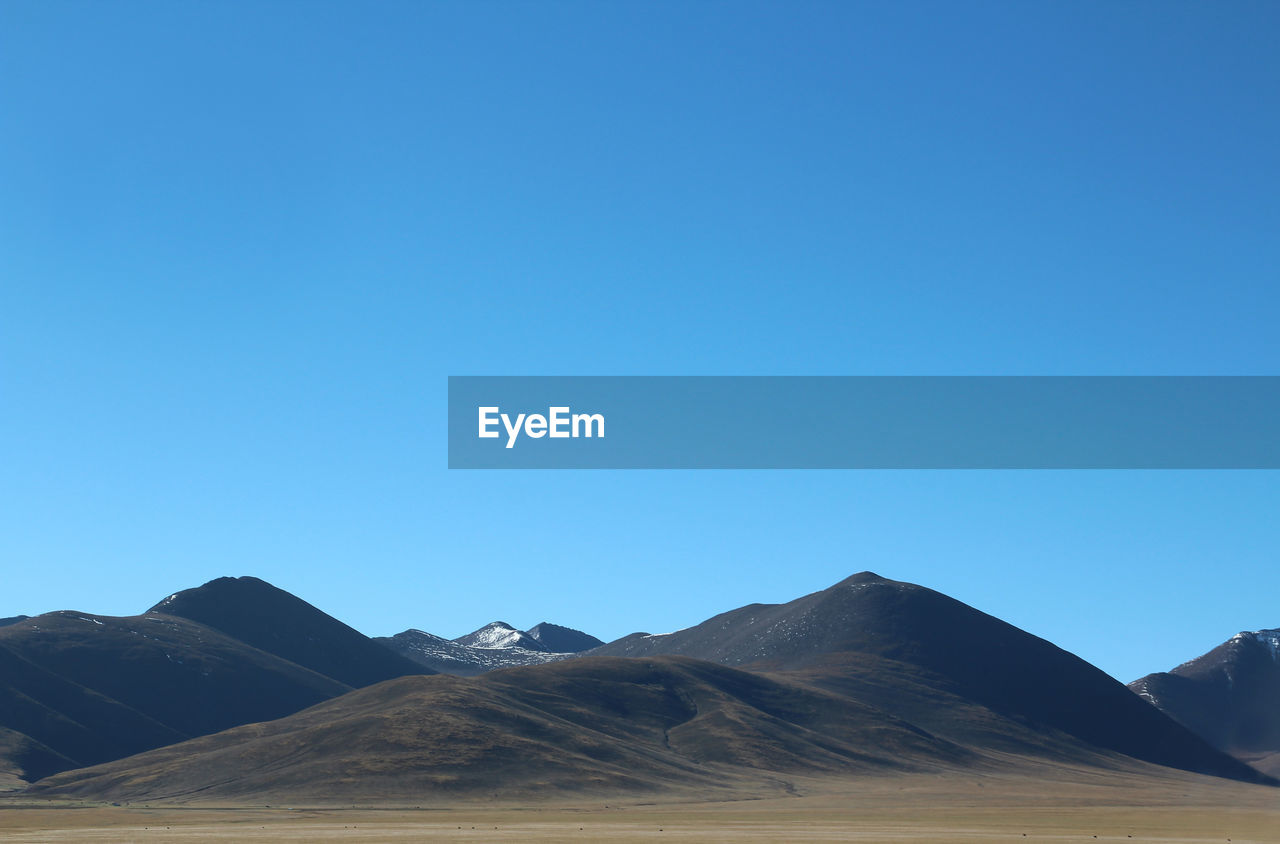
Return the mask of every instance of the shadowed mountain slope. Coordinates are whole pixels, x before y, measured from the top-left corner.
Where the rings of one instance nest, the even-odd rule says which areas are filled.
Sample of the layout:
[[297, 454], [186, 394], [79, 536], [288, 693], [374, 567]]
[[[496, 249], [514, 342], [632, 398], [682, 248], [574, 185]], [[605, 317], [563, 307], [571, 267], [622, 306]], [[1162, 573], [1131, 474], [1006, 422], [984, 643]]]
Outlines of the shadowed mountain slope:
[[[0, 724], [1, 777], [27, 759], [25, 773], [119, 755], [218, 728], [213, 720], [235, 717], [242, 726], [44, 779], [30, 793], [101, 800], [271, 801], [285, 799], [344, 802], [355, 799], [413, 802], [669, 791], [720, 798], [786, 791], [795, 776], [837, 776], [896, 770], [978, 769], [1031, 761], [1123, 768], [1145, 762], [1248, 781], [1271, 782], [1255, 770], [1213, 747], [1101, 672], [1053, 645], [934, 591], [865, 573], [786, 604], [751, 605], [671, 635], [633, 635], [574, 658], [515, 647], [475, 648], [411, 630], [430, 645], [557, 661], [466, 678], [442, 676], [394, 678], [359, 690], [282, 657], [284, 653], [346, 673], [401, 668], [407, 660], [295, 598], [253, 578], [222, 579], [168, 598], [145, 616], [123, 620], [59, 612], [0, 629], [0, 668], [22, 682], [0, 688], [0, 711], [20, 714]], [[476, 640], [501, 645], [527, 635], [494, 623]], [[290, 707], [274, 722], [261, 713], [286, 700]], [[296, 713], [307, 693], [323, 702]], [[222, 625], [217, 631], [187, 615]]]
[[353, 687], [361, 687], [403, 675], [433, 673], [428, 669], [391, 651], [297, 597], [255, 577], [224, 577], [170, 596], [151, 608], [148, 613], [185, 618], [215, 629], [243, 642]]
[[437, 671], [462, 676], [472, 676], [496, 669], [540, 664], [564, 659], [602, 643], [598, 639], [576, 630], [544, 622], [527, 631], [520, 631], [503, 622], [494, 622], [470, 634], [451, 641], [414, 628], [392, 636], [374, 639], [380, 644], [418, 664]]
[[17, 742], [23, 758], [12, 760], [32, 779], [63, 769], [97, 763], [248, 722], [279, 717], [350, 690], [348, 686], [247, 645], [189, 620], [164, 616], [108, 617], [65, 611], [40, 616], [0, 629], [0, 726], [26, 737], [27, 742]]
[[494, 621], [477, 630], [452, 640], [456, 643], [470, 647], [499, 649], [508, 648], [519, 648], [532, 651], [544, 651], [548, 650], [534, 638], [505, 622]]
[[847, 654], [875, 657], [911, 667], [928, 679], [921, 686], [967, 700], [997, 714], [1034, 727], [1050, 728], [1101, 748], [1169, 767], [1246, 780], [1258, 780], [1259, 773], [1225, 754], [1148, 705], [1104, 672], [1050, 643], [933, 590], [863, 572], [829, 588], [783, 604], [754, 604], [719, 615], [693, 627], [665, 635], [634, 634], [591, 651], [590, 655], [637, 656], [680, 654], [730, 665], [777, 671], [805, 671], [811, 682], [845, 683]]
[[24, 778], [35, 779], [66, 768], [94, 764], [247, 723], [278, 718], [365, 685], [408, 674], [428, 674], [432, 671], [401, 657], [303, 601], [256, 578], [224, 578], [170, 596], [142, 616], [116, 618], [69, 611], [51, 613], [0, 627], [0, 727], [11, 731], [0, 747], [0, 765]]
[[1177, 721], [1203, 737], [1214, 746], [1251, 763], [1270, 774], [1280, 776], [1280, 629], [1240, 633], [1205, 654], [1166, 672], [1151, 674], [1129, 684], [1131, 689]]
[[578, 630], [546, 622], [542, 622], [526, 631], [528, 635], [537, 641], [547, 650], [554, 653], [579, 653], [603, 645], [602, 640]]
[[595, 658], [499, 671], [469, 680], [444, 676], [405, 678], [360, 690], [275, 722], [250, 725], [93, 768], [60, 774], [31, 787], [30, 794], [120, 800], [355, 799], [408, 800], [418, 804], [468, 798], [527, 799], [567, 793], [660, 792], [680, 787], [720, 796], [745, 787], [774, 793], [787, 787], [779, 775], [931, 770], [973, 761], [970, 753], [880, 711], [819, 690], [713, 664], [680, 658], [629, 660]]
[[529, 650], [522, 647], [476, 647], [463, 644], [414, 629], [388, 637], [376, 638], [376, 642], [417, 663], [434, 671], [461, 676], [473, 676], [497, 669], [546, 663], [567, 658], [573, 654], [555, 654], [540, 650]]
[[[21, 790], [27, 786], [29, 780], [38, 778], [41, 773], [49, 774], [74, 767], [74, 763], [37, 741], [22, 733], [11, 729], [0, 727], [0, 794]], [[10, 701], [4, 701], [0, 706], [8, 706]]]

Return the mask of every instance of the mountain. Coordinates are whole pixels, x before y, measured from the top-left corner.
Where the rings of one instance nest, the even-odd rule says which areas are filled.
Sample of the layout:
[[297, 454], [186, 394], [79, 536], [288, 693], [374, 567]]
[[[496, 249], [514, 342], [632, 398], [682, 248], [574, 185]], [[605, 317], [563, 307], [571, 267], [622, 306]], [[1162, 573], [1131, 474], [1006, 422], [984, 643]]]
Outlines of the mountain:
[[[930, 589], [863, 573], [786, 604], [753, 604], [669, 635], [636, 634], [572, 657], [518, 647], [478, 647], [412, 630], [387, 640], [393, 645], [551, 661], [472, 676], [401, 676], [356, 690], [293, 659], [349, 674], [372, 646], [396, 668], [413, 662], [261, 580], [227, 578], [172, 596], [146, 615], [126, 620], [59, 612], [0, 629], [0, 712], [21, 716], [0, 721], [0, 784], [69, 765], [99, 764], [54, 774], [29, 787], [30, 795], [98, 800], [315, 801], [376, 800], [422, 803], [649, 792], [719, 798], [788, 793], [805, 777], [839, 778], [897, 771], [1023, 771], [1028, 763], [1146, 771], [1148, 763], [1246, 781], [1277, 783], [1214, 747], [1097, 669], [1043, 640]], [[271, 721], [247, 711], [288, 691], [309, 691], [319, 703]], [[497, 622], [462, 640], [508, 644], [534, 638]], [[231, 713], [241, 725], [173, 744]]]
[[481, 648], [520, 648], [531, 651], [548, 651], [538, 640], [502, 621], [494, 621], [477, 630], [452, 640], [456, 643], [470, 647]]
[[[674, 653], [757, 670], [796, 672], [812, 683], [859, 696], [868, 685], [850, 679], [869, 659], [882, 668], [867, 693], [895, 712], [913, 709], [936, 713], [931, 720], [946, 730], [946, 712], [928, 704], [931, 695], [942, 692], [976, 706], [1003, 721], [1050, 730], [1101, 748], [1160, 765], [1245, 780], [1259, 780], [1259, 773], [1223, 753], [1155, 709], [1099, 669], [1048, 642], [933, 590], [863, 572], [831, 587], [784, 604], [754, 604], [713, 617], [699, 625], [670, 634], [634, 634], [586, 653], [592, 655], [645, 657]], [[894, 674], [886, 666], [897, 664], [896, 671], [915, 686], [884, 682]]]
[[182, 800], [218, 801], [347, 800], [411, 801], [415, 805], [451, 803], [461, 799], [542, 799], [559, 794], [662, 793], [682, 788], [713, 798], [750, 793], [787, 793], [790, 777], [946, 769], [974, 762], [971, 753], [881, 711], [819, 689], [692, 659], [664, 657], [639, 659], [588, 658], [493, 672], [477, 678], [408, 677], [360, 690], [272, 723], [254, 724], [103, 765], [59, 774], [28, 789], [31, 795], [119, 801]]
[[472, 676], [496, 669], [538, 664], [565, 659], [574, 654], [549, 653], [543, 650], [530, 650], [520, 647], [474, 647], [418, 630], [411, 629], [390, 637], [381, 637], [374, 640], [380, 644], [426, 668], [439, 672], [462, 676]]
[[542, 622], [526, 631], [528, 636], [538, 642], [548, 651], [555, 653], [578, 653], [603, 645], [602, 640], [578, 630], [546, 622]]
[[26, 735], [11, 729], [0, 727], [0, 793], [20, 791], [28, 785], [28, 780], [37, 778], [31, 773], [42, 771], [50, 773], [74, 767], [74, 763]]
[[433, 672], [388, 650], [294, 596], [255, 578], [224, 578], [169, 596], [142, 616], [112, 617], [73, 611], [53, 612], [0, 627], [0, 731], [0, 770], [30, 781], [69, 768], [99, 763], [247, 723], [279, 718], [360, 687], [395, 677]]
[[0, 627], [8, 626], [27, 619], [30, 616], [22, 615], [0, 618]]
[[147, 614], [184, 618], [220, 631], [240, 641], [353, 687], [361, 687], [400, 676], [427, 673], [431, 670], [391, 651], [297, 597], [257, 578], [251, 577], [224, 577], [169, 596], [150, 609]]
[[414, 628], [393, 636], [375, 639], [378, 643], [424, 667], [459, 676], [472, 676], [496, 669], [540, 664], [566, 659], [581, 651], [604, 644], [598, 639], [576, 630], [544, 622], [525, 632], [498, 620], [457, 639], [449, 640]]
[[185, 619], [154, 615], [117, 618], [62, 610], [0, 628], [0, 727], [8, 731], [8, 741], [0, 741], [0, 753], [23, 778], [34, 779], [65, 769], [102, 762], [253, 721], [276, 718], [349, 691], [350, 686], [264, 652], [207, 627]]
[[1130, 684], [1131, 689], [1177, 721], [1203, 737], [1214, 746], [1253, 764], [1264, 771], [1280, 777], [1280, 628], [1250, 632], [1242, 632], [1205, 654], [1166, 672], [1151, 674]]

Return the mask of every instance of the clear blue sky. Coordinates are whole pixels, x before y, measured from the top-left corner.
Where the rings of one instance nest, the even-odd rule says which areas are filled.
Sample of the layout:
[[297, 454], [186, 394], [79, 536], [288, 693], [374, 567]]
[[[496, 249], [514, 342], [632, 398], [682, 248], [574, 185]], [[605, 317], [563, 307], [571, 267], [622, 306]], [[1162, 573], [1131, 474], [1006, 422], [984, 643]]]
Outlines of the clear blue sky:
[[548, 618], [604, 636], [675, 629], [749, 601], [787, 600], [863, 569], [932, 586], [1057, 642], [1124, 680], [1179, 663], [1241, 630], [1280, 624], [1280, 476], [1273, 472], [448, 472], [444, 467], [447, 374], [1277, 374], [1280, 370], [1280, 6], [1260, 3], [411, 3], [4, 2], [0, 16], [0, 615], [71, 608], [123, 615], [218, 575], [258, 574], [373, 635], [417, 627], [452, 637], [499, 618], [524, 627]]

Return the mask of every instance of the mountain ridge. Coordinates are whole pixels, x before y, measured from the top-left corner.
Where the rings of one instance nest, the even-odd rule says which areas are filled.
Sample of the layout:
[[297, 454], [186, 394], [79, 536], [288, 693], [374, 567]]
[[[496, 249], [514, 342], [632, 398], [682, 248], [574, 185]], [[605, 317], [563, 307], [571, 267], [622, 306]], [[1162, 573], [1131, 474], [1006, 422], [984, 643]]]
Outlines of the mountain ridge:
[[1249, 762], [1267, 773], [1280, 777], [1280, 629], [1263, 629], [1255, 631], [1242, 631], [1206, 653], [1187, 661], [1168, 671], [1149, 674], [1129, 684], [1129, 688], [1175, 720], [1202, 736], [1213, 746]]
[[146, 614], [177, 616], [211, 627], [248, 644], [351, 686], [360, 687], [407, 674], [430, 673], [429, 669], [388, 650], [352, 628], [297, 597], [254, 576], [217, 578], [197, 587], [172, 594], [149, 609]]
[[0, 630], [0, 725], [51, 751], [21, 765], [29, 779], [52, 774], [52, 769], [94, 764], [248, 722], [279, 717], [349, 691], [351, 687], [265, 652], [187, 619], [153, 616], [108, 617], [73, 611], [60, 611], [37, 616]]
[[543, 621], [525, 631], [528, 635], [539, 642], [549, 651], [555, 653], [579, 653], [606, 643], [596, 637], [579, 630]]
[[503, 621], [493, 621], [472, 632], [453, 639], [455, 643], [475, 648], [491, 648], [495, 649], [518, 648], [530, 651], [547, 651], [546, 647], [530, 635]]
[[586, 655], [647, 657], [662, 654], [678, 654], [734, 666], [780, 672], [810, 669], [836, 654], [867, 655], [923, 669], [945, 684], [945, 690], [1004, 716], [1032, 721], [1101, 747], [1157, 764], [1245, 779], [1259, 776], [1258, 772], [1214, 748], [1191, 731], [1148, 706], [1124, 686], [1089, 663], [1036, 636], [924, 586], [891, 580], [864, 570], [832, 586], [782, 604], [752, 604], [711, 617], [698, 625], [663, 635], [634, 634], [593, 650]]
[[398, 676], [431, 672], [379, 645], [302, 600], [256, 578], [219, 578], [204, 585], [172, 594], [141, 615], [114, 617], [69, 610], [50, 612], [0, 627], [0, 695], [1, 765], [28, 782], [70, 768], [101, 763], [243, 724], [279, 718], [365, 685]]
[[535, 651], [519, 647], [477, 647], [467, 645], [416, 629], [410, 629], [389, 637], [375, 639], [379, 644], [433, 671], [458, 676], [473, 676], [497, 669], [538, 664], [570, 658], [575, 654], [554, 654], [541, 649]]
[[604, 643], [594, 637], [574, 629], [543, 622], [528, 631], [520, 631], [505, 622], [493, 622], [467, 635], [450, 640], [418, 629], [410, 629], [389, 637], [379, 637], [374, 641], [429, 669], [459, 676], [472, 676], [496, 669], [538, 664], [572, 658], [579, 652]]
[[[240, 799], [256, 788], [293, 799], [309, 792], [331, 799], [377, 787], [396, 793], [395, 764], [404, 764], [410, 780], [448, 794], [475, 796], [505, 785], [528, 753], [544, 786], [574, 793], [663, 790], [670, 781], [712, 793], [776, 787], [792, 771], [837, 776], [895, 769], [977, 768], [1013, 758], [1107, 767], [1149, 763], [1250, 782], [1276, 782], [1209, 744], [1091, 665], [1038, 637], [928, 588], [863, 572], [783, 604], [748, 604], [670, 634], [633, 634], [579, 654], [516, 647], [474, 647], [417, 630], [371, 640], [307, 603], [257, 578], [222, 578], [169, 596], [140, 617], [113, 618], [73, 612], [53, 613], [0, 628], [0, 659], [32, 695], [0, 684], [0, 703], [35, 701], [14, 724], [0, 720], [0, 775], [17, 766], [28, 779], [46, 773], [29, 793], [84, 798], [185, 799], [192, 794]], [[465, 678], [423, 670], [395, 647], [493, 660]], [[508, 645], [533, 636], [497, 621], [459, 639]], [[356, 689], [321, 668], [355, 679], [405, 670]], [[569, 629], [543, 623], [540, 634]]]
[[[940, 769], [971, 760], [969, 752], [886, 714], [822, 691], [681, 656], [649, 659], [591, 658], [496, 671], [469, 680], [442, 675], [403, 678], [358, 691], [278, 721], [248, 726], [97, 767], [60, 774], [29, 789], [33, 796], [128, 800], [233, 799], [266, 795], [274, 799], [345, 799], [368, 794], [416, 801], [527, 799], [558, 792], [578, 794], [657, 793], [692, 787], [723, 799], [743, 787], [786, 794], [785, 775], [872, 773]], [[374, 759], [352, 750], [363, 746], [380, 747]], [[411, 713], [434, 713], [425, 723]]]

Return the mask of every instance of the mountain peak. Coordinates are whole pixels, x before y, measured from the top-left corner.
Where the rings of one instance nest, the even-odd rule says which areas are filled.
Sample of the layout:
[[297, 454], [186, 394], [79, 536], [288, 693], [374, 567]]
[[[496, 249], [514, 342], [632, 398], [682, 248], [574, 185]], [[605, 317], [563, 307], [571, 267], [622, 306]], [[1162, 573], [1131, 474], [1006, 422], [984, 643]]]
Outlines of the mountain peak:
[[872, 660], [890, 662], [941, 680], [949, 693], [965, 698], [1000, 716], [1060, 731], [1092, 745], [1158, 764], [1246, 779], [1258, 773], [1216, 750], [1153, 709], [1105, 673], [1048, 642], [934, 590], [862, 571], [831, 587], [782, 604], [754, 604], [720, 614], [690, 628], [660, 636], [630, 636], [594, 650], [591, 655], [644, 657], [672, 654], [771, 671], [806, 671], [813, 677]]
[[529, 636], [537, 641], [547, 650], [554, 653], [578, 653], [604, 644], [602, 640], [578, 630], [544, 621], [526, 631]]
[[833, 588], [849, 586], [877, 584], [892, 584], [897, 582], [883, 577], [871, 571], [862, 571], [848, 577], [836, 584]]
[[198, 587], [171, 594], [150, 609], [147, 614], [177, 616], [216, 629], [241, 641], [354, 687], [359, 687], [407, 674], [431, 673], [409, 660], [392, 652], [298, 597], [256, 577], [219, 577]]
[[223, 575], [199, 586], [171, 594], [150, 608], [147, 612], [182, 615], [182, 607], [216, 601], [269, 600], [273, 598], [287, 601], [291, 599], [300, 603], [306, 603], [261, 579], [250, 576], [231, 577]]
[[1245, 759], [1267, 774], [1280, 775], [1280, 672], [1280, 628], [1240, 632], [1213, 649], [1166, 672], [1151, 674], [1129, 684], [1131, 689], [1171, 717], [1205, 738], [1216, 747]]
[[1232, 638], [1231, 643], [1250, 642], [1264, 646], [1270, 653], [1273, 660], [1280, 661], [1280, 629], [1266, 629], [1262, 630], [1241, 632]]
[[493, 648], [497, 649], [518, 648], [534, 651], [547, 651], [546, 647], [534, 638], [503, 621], [494, 621], [470, 633], [452, 640], [456, 643], [477, 648]]

